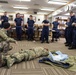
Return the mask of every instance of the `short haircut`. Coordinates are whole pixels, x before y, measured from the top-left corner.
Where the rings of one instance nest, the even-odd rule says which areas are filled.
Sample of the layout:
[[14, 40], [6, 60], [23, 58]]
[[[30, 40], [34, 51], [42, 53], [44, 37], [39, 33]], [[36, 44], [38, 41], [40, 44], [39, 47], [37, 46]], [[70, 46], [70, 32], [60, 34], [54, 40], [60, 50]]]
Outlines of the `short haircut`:
[[75, 13], [72, 11], [70, 11], [70, 13]]
[[17, 13], [16, 16], [19, 14], [21, 13]]
[[8, 29], [10, 27], [10, 23], [6, 22], [3, 24], [4, 29]]
[[44, 15], [44, 17], [48, 17], [48, 15]]
[[3, 13], [8, 13], [6, 11]]
[[31, 14], [30, 17], [33, 17]]
[[21, 13], [17, 13], [16, 15], [17, 15]]
[[54, 18], [57, 19], [59, 19], [59, 17]]
[[45, 15], [43, 16], [47, 16], [49, 15]]

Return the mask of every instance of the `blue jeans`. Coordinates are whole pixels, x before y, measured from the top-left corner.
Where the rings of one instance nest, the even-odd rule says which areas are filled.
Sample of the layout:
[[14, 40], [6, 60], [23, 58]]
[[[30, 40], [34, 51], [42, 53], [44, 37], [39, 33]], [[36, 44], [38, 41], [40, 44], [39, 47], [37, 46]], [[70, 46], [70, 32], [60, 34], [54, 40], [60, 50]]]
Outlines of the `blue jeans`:
[[73, 40], [72, 45], [75, 46], [76, 46], [76, 30], [74, 28], [73, 33]]
[[28, 39], [31, 39], [29, 40], [33, 39], [34, 29], [33, 27], [28, 27]]
[[45, 39], [48, 43], [49, 31], [49, 29], [44, 29], [42, 30], [42, 34], [41, 39], [43, 43]]
[[21, 40], [22, 32], [22, 27], [20, 26], [16, 26], [16, 31], [17, 39], [20, 40]]
[[73, 38], [73, 28], [71, 27], [72, 28], [68, 28], [67, 31], [67, 36], [66, 34], [68, 44], [72, 44]]

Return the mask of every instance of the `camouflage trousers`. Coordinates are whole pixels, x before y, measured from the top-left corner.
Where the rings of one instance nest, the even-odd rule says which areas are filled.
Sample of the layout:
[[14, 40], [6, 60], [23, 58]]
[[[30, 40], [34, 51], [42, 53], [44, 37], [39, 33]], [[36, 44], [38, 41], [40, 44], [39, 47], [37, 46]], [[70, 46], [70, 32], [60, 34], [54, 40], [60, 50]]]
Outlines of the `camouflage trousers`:
[[10, 49], [10, 43], [6, 41], [4, 41], [0, 43], [0, 52], [7, 53], [12, 47]]

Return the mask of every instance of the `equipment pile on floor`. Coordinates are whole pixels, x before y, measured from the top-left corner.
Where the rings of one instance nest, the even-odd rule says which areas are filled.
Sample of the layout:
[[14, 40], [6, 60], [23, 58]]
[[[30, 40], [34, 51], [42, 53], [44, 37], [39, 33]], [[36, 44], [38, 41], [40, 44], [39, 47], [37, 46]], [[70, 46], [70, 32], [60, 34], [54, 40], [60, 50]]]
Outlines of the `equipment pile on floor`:
[[50, 54], [46, 57], [44, 57], [38, 61], [40, 62], [38, 63], [43, 63], [53, 66], [54, 68], [58, 68], [59, 67], [67, 69], [71, 71], [76, 71], [76, 56], [69, 56], [66, 54], [64, 54], [59, 51], [52, 51], [48, 53]]

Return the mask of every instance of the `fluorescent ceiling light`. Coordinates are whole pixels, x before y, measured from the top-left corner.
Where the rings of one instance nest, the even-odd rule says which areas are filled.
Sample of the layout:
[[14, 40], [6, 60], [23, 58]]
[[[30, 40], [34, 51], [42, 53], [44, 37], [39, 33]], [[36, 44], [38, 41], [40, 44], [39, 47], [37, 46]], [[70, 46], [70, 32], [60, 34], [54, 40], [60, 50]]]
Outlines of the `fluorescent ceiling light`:
[[66, 5], [68, 3], [66, 2], [62, 2], [52, 1], [48, 1], [49, 4], [53, 4], [62, 5]]
[[39, 12], [36, 14], [47, 14], [49, 13], [43, 12]]
[[29, 9], [26, 7], [21, 7], [17, 6], [12, 8], [23, 9]]
[[68, 0], [49, 0], [47, 1], [52, 1], [63, 2], [68, 2]]
[[23, 1], [28, 2], [32, 1], [30, 0], [16, 0], [21, 2]]
[[69, 13], [65, 13], [67, 14], [63, 14], [66, 15], [71, 15]]
[[52, 9], [42, 9], [40, 10], [51, 11], [55, 11]]
[[68, 5], [76, 7], [76, 5], [74, 4], [70, 4]]

